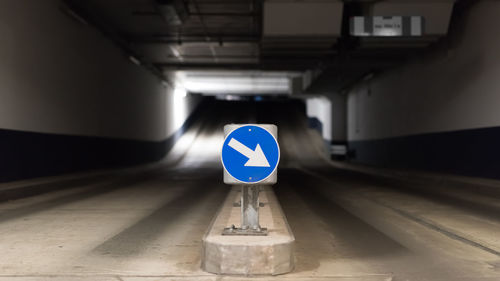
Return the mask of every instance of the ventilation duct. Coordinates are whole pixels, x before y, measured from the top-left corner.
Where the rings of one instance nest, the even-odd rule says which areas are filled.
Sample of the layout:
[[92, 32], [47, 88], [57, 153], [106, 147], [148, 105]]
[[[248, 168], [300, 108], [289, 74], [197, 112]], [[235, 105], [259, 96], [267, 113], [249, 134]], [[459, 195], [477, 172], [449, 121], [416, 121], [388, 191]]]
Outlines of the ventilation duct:
[[[400, 19], [402, 23], [407, 22], [406, 26], [402, 26], [402, 29], [396, 32], [401, 32], [401, 36], [384, 36], [380, 33], [376, 34], [371, 34], [361, 38], [360, 43], [360, 48], [410, 48], [425, 47], [443, 36], [447, 34], [455, 0], [428, 0], [430, 1], [412, 0], [405, 1], [397, 0], [386, 0], [384, 1], [377, 1], [369, 4], [367, 12], [363, 18], [367, 20], [390, 23], [395, 23]], [[417, 28], [421, 24], [422, 31], [420, 36], [411, 34], [412, 28]], [[356, 19], [360, 21], [361, 17], [355, 17], [351, 20], [352, 24]], [[403, 29], [406, 29], [409, 33], [405, 33]], [[351, 31], [355, 24], [351, 26]]]
[[330, 49], [341, 35], [341, 29], [343, 6], [343, 2], [334, 0], [332, 1], [311, 0], [307, 1], [287, 0], [268, 0], [264, 2], [263, 10], [263, 42], [262, 40], [263, 53], [290, 54], [295, 49], [298, 53], [303, 54], [308, 52], [313, 53], [326, 49]]

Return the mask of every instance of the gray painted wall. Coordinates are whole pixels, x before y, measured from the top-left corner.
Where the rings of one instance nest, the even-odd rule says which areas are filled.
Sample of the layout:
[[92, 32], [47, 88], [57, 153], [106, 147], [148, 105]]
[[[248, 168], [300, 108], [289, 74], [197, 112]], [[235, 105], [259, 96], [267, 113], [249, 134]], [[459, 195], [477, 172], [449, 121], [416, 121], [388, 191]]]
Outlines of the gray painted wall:
[[404, 66], [378, 76], [353, 88], [348, 94], [348, 141], [383, 139], [391, 137], [489, 127], [500, 126], [500, 80], [500, 37], [495, 33], [500, 23], [500, 1], [481, 1], [471, 7], [466, 16], [460, 19], [450, 35], [435, 51]]
[[139, 66], [130, 62], [125, 55], [98, 31], [91, 26], [84, 25], [64, 14], [60, 8], [60, 1], [54, 0], [35, 1], [31, 0], [18, 0], [14, 1], [0, 1], [0, 74], [0, 128], [35, 132], [106, 137], [153, 141], [164, 140], [178, 129], [197, 103], [198, 99], [190, 98], [174, 97], [173, 90], [162, 85], [159, 79]]
[[332, 119], [331, 123], [332, 125], [332, 142], [345, 142], [347, 138], [347, 117], [346, 96], [335, 93], [332, 94], [328, 95], [329, 100], [330, 99], [332, 107]]

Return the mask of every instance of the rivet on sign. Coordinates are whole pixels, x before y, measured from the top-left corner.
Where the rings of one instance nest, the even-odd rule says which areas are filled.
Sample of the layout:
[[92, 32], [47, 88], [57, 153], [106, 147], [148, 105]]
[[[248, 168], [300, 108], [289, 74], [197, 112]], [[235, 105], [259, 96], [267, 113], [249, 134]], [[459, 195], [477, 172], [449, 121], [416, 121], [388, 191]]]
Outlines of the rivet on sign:
[[253, 177], [249, 177], [250, 181], [252, 178]]
[[248, 130], [251, 131], [251, 129]]

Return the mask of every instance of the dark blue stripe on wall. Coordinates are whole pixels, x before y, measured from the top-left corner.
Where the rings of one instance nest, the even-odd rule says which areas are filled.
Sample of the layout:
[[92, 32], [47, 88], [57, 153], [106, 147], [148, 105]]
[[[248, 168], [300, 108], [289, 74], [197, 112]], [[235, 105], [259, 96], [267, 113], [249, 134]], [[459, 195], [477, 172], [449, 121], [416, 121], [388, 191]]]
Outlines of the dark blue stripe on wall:
[[0, 182], [4, 182], [73, 172], [97, 169], [123, 167], [157, 161], [163, 158], [173, 146], [177, 140], [198, 116], [205, 102], [203, 101], [178, 131], [166, 140], [158, 142], [96, 137], [75, 136], [29, 132], [0, 129]]
[[0, 130], [0, 182], [53, 175], [84, 170], [125, 166], [159, 160], [165, 155], [167, 148], [167, 142], [152, 142], [105, 138], [61, 135], [5, 130]]
[[439, 172], [453, 173], [462, 175], [495, 178], [500, 178], [500, 127], [493, 127], [450, 132], [436, 133], [391, 138], [378, 140], [356, 141], [349, 142], [350, 157], [352, 161], [372, 165], [394, 168], [404, 168], [425, 170]]

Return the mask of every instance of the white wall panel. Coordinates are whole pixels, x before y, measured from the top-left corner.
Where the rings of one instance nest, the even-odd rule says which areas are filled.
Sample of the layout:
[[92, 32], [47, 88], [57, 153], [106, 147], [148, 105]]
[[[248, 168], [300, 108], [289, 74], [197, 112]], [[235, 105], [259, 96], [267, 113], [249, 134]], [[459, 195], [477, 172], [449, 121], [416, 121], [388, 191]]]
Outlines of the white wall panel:
[[[47, 133], [96, 136], [148, 140], [163, 140], [180, 127], [168, 125], [172, 116], [171, 110], [172, 100], [171, 89], [165, 88], [156, 77], [142, 68], [130, 62], [123, 53], [98, 31], [91, 26], [85, 25], [64, 14], [60, 7], [62, 1], [50, 0], [39, 1], [28, 0], [0, 1], [0, 128]], [[189, 108], [183, 118], [189, 113]], [[187, 98], [184, 102], [189, 103]]]
[[328, 142], [332, 140], [332, 123], [331, 104], [330, 100], [325, 97], [322, 96], [318, 97], [308, 97], [306, 100], [306, 113], [309, 118], [315, 118], [321, 122], [322, 128], [322, 136], [324, 140]]

